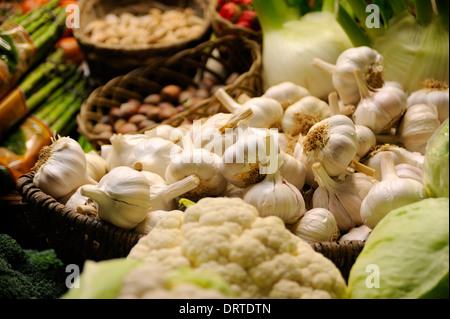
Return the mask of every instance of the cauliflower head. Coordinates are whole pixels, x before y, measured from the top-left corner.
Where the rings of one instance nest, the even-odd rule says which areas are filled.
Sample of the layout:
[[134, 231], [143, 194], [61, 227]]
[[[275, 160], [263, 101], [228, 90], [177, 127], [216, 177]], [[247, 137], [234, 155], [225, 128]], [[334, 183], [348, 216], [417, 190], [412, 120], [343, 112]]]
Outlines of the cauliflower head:
[[166, 270], [174, 270], [186, 267], [217, 273], [229, 284], [236, 298], [255, 299], [259, 298], [282, 299], [299, 299], [346, 298], [348, 294], [346, 283], [339, 270], [332, 262], [288, 230], [282, 220], [276, 216], [259, 217], [257, 209], [240, 198], [209, 197], [199, 200], [197, 204], [189, 206], [184, 213], [177, 211], [171, 212], [161, 219], [155, 227], [134, 246], [126, 258], [130, 260], [141, 260], [152, 264], [157, 263]]

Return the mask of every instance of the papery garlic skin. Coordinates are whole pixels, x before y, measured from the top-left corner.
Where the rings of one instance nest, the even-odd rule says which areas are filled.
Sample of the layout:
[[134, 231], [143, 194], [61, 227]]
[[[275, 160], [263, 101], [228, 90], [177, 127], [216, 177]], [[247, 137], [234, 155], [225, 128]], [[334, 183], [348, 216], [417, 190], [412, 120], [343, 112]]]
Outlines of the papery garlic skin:
[[409, 178], [414, 179], [422, 183], [423, 183], [423, 170], [417, 167], [410, 164], [405, 163], [401, 163], [396, 165], [395, 166], [395, 167], [398, 177], [403, 178]]
[[341, 242], [350, 241], [366, 241], [372, 231], [369, 227], [365, 225], [361, 225], [350, 230], [345, 234], [341, 236], [341, 238], [337, 241]]
[[97, 182], [106, 174], [106, 163], [104, 159], [95, 151], [91, 151], [85, 154], [86, 158], [87, 168], [88, 175], [94, 180]]
[[282, 219], [287, 224], [292, 224], [298, 221], [304, 214], [306, 210], [303, 197], [297, 188], [282, 178], [278, 171], [274, 174], [269, 174], [260, 182], [246, 188], [243, 199], [247, 203], [252, 205], [258, 209], [259, 216], [263, 217], [272, 216], [276, 216]]
[[143, 170], [149, 171], [158, 174], [164, 178], [166, 170], [172, 156], [181, 152], [182, 148], [170, 141], [159, 137], [156, 137], [147, 139], [136, 145], [130, 153], [125, 163], [125, 165], [140, 171]]
[[354, 75], [355, 70], [361, 70], [364, 81], [364, 85], [371, 90], [381, 87], [383, 83], [383, 57], [375, 50], [366, 46], [360, 46], [347, 49], [340, 54], [334, 66], [319, 59], [313, 59], [313, 65], [331, 74], [332, 78], [332, 82], [342, 100], [344, 105], [355, 105], [360, 101], [359, 87]]
[[313, 96], [307, 96], [287, 107], [282, 118], [281, 127], [283, 132], [294, 136], [299, 134], [306, 135], [311, 127], [318, 122], [330, 116], [330, 109], [327, 103]]
[[143, 171], [145, 170], [141, 171], [140, 171], [147, 179], [149, 183], [150, 186], [155, 185], [167, 185], [167, 183], [164, 178], [159, 175], [159, 174], [148, 171]]
[[277, 100], [282, 106], [285, 111], [288, 106], [293, 104], [298, 101], [304, 97], [311, 95], [311, 93], [305, 88], [294, 83], [289, 81], [287, 81], [274, 85], [268, 88], [262, 96], [263, 97], [271, 98]]
[[282, 177], [287, 181], [296, 187], [300, 190], [302, 189], [305, 183], [306, 173], [306, 169], [303, 163], [292, 156], [280, 150], [279, 157], [279, 170]]
[[292, 230], [293, 233], [305, 241], [309, 243], [316, 243], [326, 241], [336, 241], [339, 237], [340, 232], [333, 214], [329, 210], [322, 208], [314, 208], [307, 211], [304, 215], [295, 226]]
[[401, 120], [396, 134], [401, 142], [405, 147], [408, 150], [412, 152], [418, 152], [425, 155], [425, 149], [428, 141], [431, 136], [439, 127], [440, 123], [436, 106], [432, 104], [417, 104], [409, 106]]
[[38, 160], [32, 170], [36, 172], [33, 178], [33, 183], [45, 193], [53, 197], [57, 200], [64, 204], [75, 191], [81, 186], [87, 184], [94, 184], [98, 183], [88, 175], [85, 153], [77, 141], [69, 137], [61, 137], [54, 140], [50, 146], [46, 146], [40, 151]]
[[347, 168], [356, 155], [358, 144], [358, 138], [356, 133], [355, 126], [351, 119], [343, 115], [335, 115], [313, 125], [301, 143], [301, 145], [306, 161], [305, 166], [310, 167], [317, 162], [321, 163], [329, 176], [339, 176], [346, 173]]
[[361, 125], [355, 125], [356, 135], [357, 133], [358, 139], [358, 148], [356, 153], [357, 159], [364, 157], [377, 143], [377, 141], [376, 136], [371, 129], [365, 126]]
[[382, 180], [372, 187], [367, 195], [362, 202], [360, 214], [364, 224], [373, 229], [384, 216], [394, 209], [410, 204], [428, 197], [427, 191], [422, 183], [416, 180], [408, 178], [399, 178], [396, 172], [391, 153], [387, 152], [380, 153]]
[[82, 195], [90, 198], [96, 202], [98, 206], [98, 215], [100, 219], [122, 228], [127, 229], [131, 229], [135, 227], [144, 220], [149, 210], [150, 200], [149, 191], [150, 193], [150, 187], [146, 177], [140, 172], [126, 166], [120, 166], [114, 168], [110, 171], [99, 181], [98, 185], [86, 185], [82, 186], [80, 191]]
[[437, 109], [439, 121], [442, 123], [449, 117], [449, 89], [447, 84], [429, 79], [424, 82], [424, 88], [415, 91], [410, 94], [407, 100], [407, 106], [418, 104], [424, 104], [435, 105]]

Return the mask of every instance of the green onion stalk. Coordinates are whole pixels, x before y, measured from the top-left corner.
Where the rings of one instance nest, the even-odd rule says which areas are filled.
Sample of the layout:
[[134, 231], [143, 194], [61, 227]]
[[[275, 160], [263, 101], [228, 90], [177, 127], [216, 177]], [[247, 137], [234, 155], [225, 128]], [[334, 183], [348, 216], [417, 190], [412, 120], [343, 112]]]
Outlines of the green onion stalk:
[[340, 0], [335, 12], [337, 20], [352, 41], [353, 46], [369, 46], [379, 52], [384, 58], [385, 73], [383, 78], [388, 81], [396, 81], [403, 85], [404, 89], [410, 93], [423, 87], [423, 82], [428, 79], [432, 79], [449, 84], [449, 0], [383, 0], [371, 1], [374, 6], [368, 7], [366, 0]]
[[334, 0], [323, 0], [320, 6], [316, 6], [311, 12], [298, 4], [305, 1], [283, 0], [254, 0], [253, 4], [261, 26], [263, 36], [262, 49], [262, 65], [263, 89], [267, 90], [271, 86], [287, 81], [292, 82], [309, 90], [312, 95], [325, 99], [334, 89], [330, 75], [313, 66], [312, 62], [313, 58], [319, 58], [329, 63], [334, 64], [341, 53], [352, 46], [352, 43], [344, 30], [336, 20], [334, 14]]

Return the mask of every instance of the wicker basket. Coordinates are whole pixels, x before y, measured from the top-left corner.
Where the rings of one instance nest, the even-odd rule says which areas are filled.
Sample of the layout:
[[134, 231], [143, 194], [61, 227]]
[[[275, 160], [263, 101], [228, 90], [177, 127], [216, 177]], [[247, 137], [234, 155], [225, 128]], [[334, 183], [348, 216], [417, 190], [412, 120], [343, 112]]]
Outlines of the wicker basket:
[[[17, 189], [22, 198], [29, 223], [40, 229], [49, 244], [66, 263], [73, 263], [81, 265], [86, 259], [98, 261], [114, 258], [125, 257], [143, 235], [117, 227], [89, 216], [82, 215], [58, 202], [52, 197], [42, 192], [33, 182], [34, 173], [31, 172], [20, 177], [17, 183]], [[343, 276], [347, 281], [351, 267], [364, 246], [364, 241], [347, 241], [345, 242], [324, 242], [312, 244], [313, 249], [322, 254], [333, 262], [341, 272]]]
[[[196, 46], [200, 43], [208, 40], [211, 34], [211, 28], [207, 0], [175, 0], [155, 1], [121, 0], [112, 1], [108, 0], [81, 0], [78, 2], [80, 17], [80, 24], [79, 28], [74, 28], [73, 33], [78, 42], [88, 64], [92, 79], [99, 83], [104, 84], [113, 77], [124, 74], [132, 70], [145, 65], [161, 56], [170, 56], [184, 49]], [[137, 15], [147, 14], [150, 8], [157, 8], [162, 10], [175, 9], [183, 9], [188, 7], [192, 8], [196, 14], [205, 20], [206, 24], [203, 32], [199, 36], [195, 38], [176, 41], [169, 44], [159, 43], [150, 44], [146, 47], [140, 48], [112, 46], [101, 43], [95, 43], [88, 37], [84, 34], [84, 28], [92, 21], [103, 18], [109, 13], [119, 14], [123, 12], [128, 12]]]
[[262, 31], [256, 31], [251, 29], [238, 26], [220, 16], [217, 9], [218, 5], [218, 0], [210, 0], [209, 3], [209, 17], [210, 15], [212, 29], [214, 34], [220, 37], [228, 35], [237, 35], [245, 37], [253, 40], [261, 44], [262, 42]]
[[[144, 67], [131, 71], [125, 75], [116, 77], [103, 86], [94, 90], [83, 104], [77, 118], [79, 132], [84, 135], [96, 147], [110, 143], [109, 139], [93, 132], [94, 126], [104, 115], [109, 113], [111, 108], [116, 107], [132, 98], [142, 100], [151, 93], [158, 93], [165, 84], [177, 84], [183, 87], [191, 85], [197, 86], [198, 83], [206, 73], [213, 74], [217, 79], [217, 83], [225, 84], [227, 76], [221, 75], [214, 71], [214, 67], [207, 63], [209, 58], [214, 58], [229, 74], [237, 72], [241, 75], [231, 84], [225, 86], [224, 89], [235, 98], [242, 94], [253, 97], [262, 95], [261, 60], [261, 54], [260, 45], [254, 41], [238, 36], [228, 36], [205, 42], [193, 48], [185, 50], [169, 58], [156, 61]], [[196, 107], [177, 114], [169, 119], [141, 130], [140, 133], [162, 123], [178, 126], [189, 117], [193, 115], [200, 117], [205, 117], [218, 112], [227, 112], [218, 101], [216, 97], [213, 96], [202, 101]], [[221, 54], [218, 58], [211, 53], [217, 48]]]

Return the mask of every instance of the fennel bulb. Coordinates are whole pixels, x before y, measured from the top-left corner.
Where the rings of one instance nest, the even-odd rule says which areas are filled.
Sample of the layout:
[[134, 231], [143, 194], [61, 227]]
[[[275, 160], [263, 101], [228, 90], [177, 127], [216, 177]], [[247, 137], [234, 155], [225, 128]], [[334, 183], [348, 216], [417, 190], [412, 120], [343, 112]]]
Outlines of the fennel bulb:
[[261, 25], [263, 37], [262, 48], [262, 65], [263, 89], [267, 90], [271, 86], [287, 81], [291, 82], [305, 88], [314, 96], [325, 99], [334, 89], [330, 75], [314, 67], [311, 61], [315, 58], [319, 58], [327, 62], [334, 64], [341, 53], [352, 46], [350, 39], [335, 19], [333, 13], [326, 10], [309, 12], [301, 16], [290, 9], [284, 0], [254, 0], [253, 3]]

